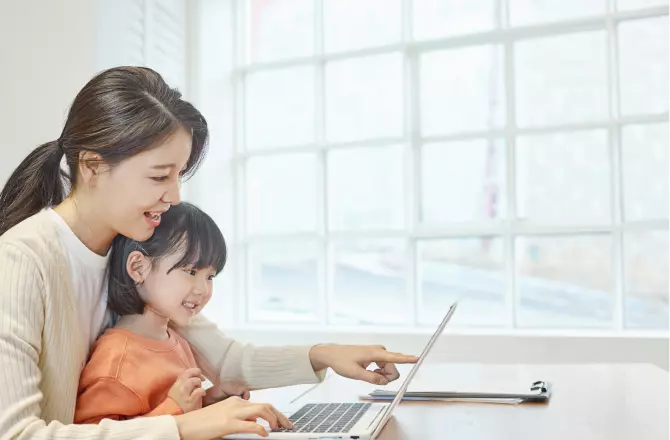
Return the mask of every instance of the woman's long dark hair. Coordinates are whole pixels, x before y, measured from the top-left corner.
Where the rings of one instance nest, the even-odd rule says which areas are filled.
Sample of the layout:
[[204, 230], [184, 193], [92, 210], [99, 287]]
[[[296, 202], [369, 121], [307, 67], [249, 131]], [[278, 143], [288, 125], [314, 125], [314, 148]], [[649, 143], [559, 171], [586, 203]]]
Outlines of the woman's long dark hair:
[[109, 260], [108, 287], [108, 304], [110, 309], [119, 316], [143, 313], [144, 303], [138, 292], [136, 284], [128, 273], [127, 262], [132, 251], [140, 251], [152, 261], [151, 271], [155, 270], [159, 262], [169, 256], [182, 252], [180, 260], [167, 270], [168, 273], [176, 269], [187, 267], [198, 270], [199, 269], [213, 268], [217, 274], [223, 270], [227, 256], [226, 243], [220, 230], [212, 218], [194, 205], [183, 201], [178, 205], [173, 206], [161, 216], [161, 222], [151, 237], [147, 241], [139, 242], [118, 234], [113, 241]]
[[[206, 121], [199, 111], [190, 103], [181, 99], [181, 93], [176, 89], [170, 88], [158, 73], [148, 68], [138, 67], [117, 67], [102, 72], [89, 81], [74, 99], [61, 135], [57, 140], [40, 145], [16, 168], [0, 193], [0, 236], [15, 225], [46, 207], [59, 204], [67, 195], [62, 179], [68, 180], [72, 188], [76, 187], [80, 152], [89, 151], [97, 153], [107, 165], [113, 166], [130, 157], [154, 147], [182, 127], [192, 134], [192, 149], [184, 175], [186, 179], [196, 170], [204, 157], [208, 138], [208, 129]], [[63, 154], [66, 159], [71, 175], [62, 172], [60, 165]]]

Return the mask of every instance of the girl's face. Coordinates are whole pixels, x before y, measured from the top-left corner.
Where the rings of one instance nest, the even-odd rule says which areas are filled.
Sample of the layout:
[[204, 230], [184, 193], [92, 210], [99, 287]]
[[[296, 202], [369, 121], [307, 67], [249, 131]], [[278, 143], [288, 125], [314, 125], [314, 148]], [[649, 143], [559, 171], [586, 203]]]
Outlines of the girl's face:
[[113, 235], [120, 234], [138, 241], [144, 241], [151, 237], [155, 228], [160, 224], [161, 214], [171, 206], [180, 202], [180, 176], [185, 168], [191, 152], [192, 141], [190, 133], [179, 129], [161, 145], [131, 157], [104, 172], [100, 173], [93, 182], [91, 190], [94, 194], [92, 208], [96, 211], [101, 222], [105, 222]]
[[176, 253], [154, 263], [143, 279], [142, 283], [137, 286], [139, 294], [145, 303], [161, 315], [181, 326], [188, 325], [192, 317], [199, 313], [211, 298], [213, 279], [216, 274], [216, 268], [208, 268], [196, 270], [190, 267], [176, 268], [167, 273], [182, 257], [182, 253]]

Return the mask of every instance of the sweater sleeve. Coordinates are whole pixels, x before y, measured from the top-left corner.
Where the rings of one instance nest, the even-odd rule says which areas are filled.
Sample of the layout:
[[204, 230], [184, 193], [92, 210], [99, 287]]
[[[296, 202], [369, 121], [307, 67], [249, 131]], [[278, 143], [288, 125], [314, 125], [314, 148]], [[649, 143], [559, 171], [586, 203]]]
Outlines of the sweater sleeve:
[[169, 397], [165, 397], [167, 398], [155, 408], [145, 415], [150, 417], [162, 415], [180, 415], [184, 413], [182, 409], [176, 401]]
[[325, 375], [325, 370], [317, 372], [313, 370], [309, 357], [310, 347], [291, 346], [277, 347], [256, 347], [249, 344], [245, 345], [225, 336], [214, 323], [201, 316], [196, 316], [188, 326], [176, 329], [189, 343], [199, 366], [210, 380], [217, 381], [242, 380], [251, 390], [321, 382]]
[[75, 423], [88, 424], [100, 423], [104, 419], [117, 420], [126, 420], [142, 416], [176, 415], [184, 414], [178, 404], [169, 397], [155, 408], [146, 413], [146, 406], [142, 404], [141, 398], [133, 391], [113, 377], [98, 377], [86, 389], [81, 392], [77, 400], [77, 406], [75, 414]]
[[41, 378], [39, 358], [42, 347], [42, 331], [44, 324], [44, 303], [42, 294], [44, 285], [40, 271], [30, 251], [12, 243], [4, 242], [0, 244], [0, 391], [0, 440], [45, 440], [49, 439], [66, 440], [156, 440], [179, 440], [179, 435], [175, 419], [171, 416], [138, 419], [119, 422], [104, 419], [99, 425], [67, 425], [54, 420], [48, 423], [41, 419], [40, 406], [43, 396], [39, 386]]

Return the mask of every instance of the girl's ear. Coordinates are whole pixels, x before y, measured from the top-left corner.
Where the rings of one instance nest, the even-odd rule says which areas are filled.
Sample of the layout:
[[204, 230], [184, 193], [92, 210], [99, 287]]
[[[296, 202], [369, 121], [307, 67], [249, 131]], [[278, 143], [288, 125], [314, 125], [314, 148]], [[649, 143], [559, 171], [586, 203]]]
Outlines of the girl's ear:
[[150, 269], [150, 261], [142, 252], [138, 251], [134, 251], [129, 254], [127, 261], [126, 266], [127, 272], [136, 284], [142, 284], [146, 279], [149, 273]]

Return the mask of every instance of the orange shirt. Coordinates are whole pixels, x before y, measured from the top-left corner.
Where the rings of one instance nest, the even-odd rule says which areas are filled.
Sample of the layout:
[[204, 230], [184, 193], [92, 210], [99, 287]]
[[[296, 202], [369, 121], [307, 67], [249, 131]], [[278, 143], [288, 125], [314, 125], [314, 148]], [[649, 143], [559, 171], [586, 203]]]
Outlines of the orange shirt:
[[169, 338], [165, 340], [157, 340], [145, 338], [123, 329], [109, 329], [98, 339], [93, 348], [91, 358], [81, 374], [74, 423], [97, 423], [104, 419], [122, 420], [142, 416], [175, 415], [182, 414], [182, 410], [176, 402], [168, 397], [168, 392], [180, 374], [187, 369], [198, 366], [187, 342], [172, 330], [168, 330]]

